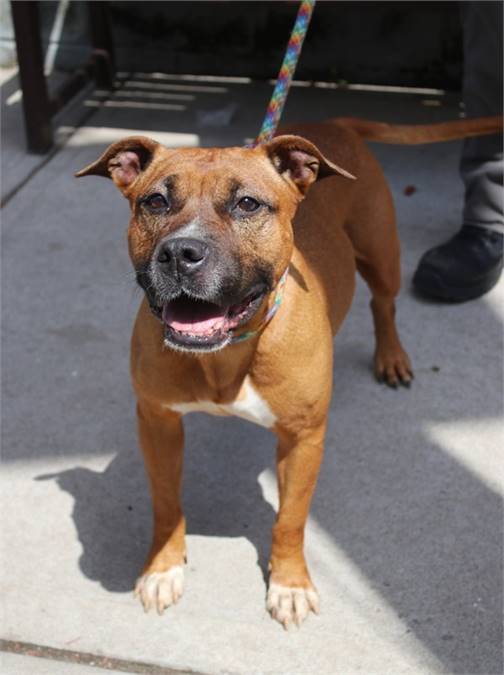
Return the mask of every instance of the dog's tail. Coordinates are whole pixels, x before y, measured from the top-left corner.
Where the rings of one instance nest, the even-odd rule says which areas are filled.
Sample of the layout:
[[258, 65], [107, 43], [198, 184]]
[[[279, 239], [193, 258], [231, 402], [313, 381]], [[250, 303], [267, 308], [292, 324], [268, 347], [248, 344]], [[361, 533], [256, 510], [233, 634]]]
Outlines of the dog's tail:
[[326, 123], [334, 123], [352, 129], [364, 140], [389, 144], [412, 145], [449, 141], [469, 137], [502, 133], [503, 129], [503, 115], [470, 119], [464, 119], [425, 125], [398, 125], [372, 121], [356, 118], [336, 118], [327, 120]]

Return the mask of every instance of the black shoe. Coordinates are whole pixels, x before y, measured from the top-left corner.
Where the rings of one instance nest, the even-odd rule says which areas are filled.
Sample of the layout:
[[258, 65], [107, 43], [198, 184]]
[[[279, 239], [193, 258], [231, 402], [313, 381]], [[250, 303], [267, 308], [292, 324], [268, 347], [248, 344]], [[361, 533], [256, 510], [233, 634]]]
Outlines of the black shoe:
[[498, 232], [480, 227], [465, 225], [457, 234], [444, 244], [429, 250], [422, 257], [413, 278], [413, 286], [420, 295], [449, 302], [461, 302], [477, 298], [491, 289], [497, 282], [503, 268], [503, 235]]

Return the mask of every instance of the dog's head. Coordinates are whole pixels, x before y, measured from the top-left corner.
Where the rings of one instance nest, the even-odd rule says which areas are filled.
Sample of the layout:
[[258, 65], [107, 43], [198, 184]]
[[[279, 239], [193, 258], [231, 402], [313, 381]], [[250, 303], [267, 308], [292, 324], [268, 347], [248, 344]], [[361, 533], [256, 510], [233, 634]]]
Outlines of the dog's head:
[[96, 175], [109, 177], [129, 200], [132, 214], [128, 232], [129, 250], [139, 284], [145, 292], [152, 311], [164, 324], [165, 343], [174, 348], [196, 352], [217, 350], [227, 345], [237, 331], [241, 332], [258, 315], [289, 264], [293, 248], [292, 220], [298, 204], [316, 179], [336, 174], [353, 177], [326, 159], [311, 142], [297, 136], [281, 136], [257, 148], [191, 149], [169, 150], [147, 137], [134, 136], [111, 145], [97, 161], [78, 172], [77, 176]]

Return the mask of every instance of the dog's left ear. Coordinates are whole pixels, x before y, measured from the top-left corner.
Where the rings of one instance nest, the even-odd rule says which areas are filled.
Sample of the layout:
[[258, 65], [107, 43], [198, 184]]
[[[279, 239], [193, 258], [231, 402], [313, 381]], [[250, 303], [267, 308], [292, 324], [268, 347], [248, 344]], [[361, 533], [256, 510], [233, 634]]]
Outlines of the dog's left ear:
[[151, 161], [159, 145], [156, 141], [144, 136], [131, 136], [109, 146], [99, 159], [76, 173], [76, 177], [95, 175], [111, 178], [124, 195], [136, 179]]
[[275, 138], [263, 146], [276, 169], [282, 176], [293, 183], [304, 196], [312, 183], [319, 179], [333, 175], [340, 175], [355, 181], [356, 177], [327, 159], [318, 149], [315, 145], [306, 139], [295, 135], [283, 135]]

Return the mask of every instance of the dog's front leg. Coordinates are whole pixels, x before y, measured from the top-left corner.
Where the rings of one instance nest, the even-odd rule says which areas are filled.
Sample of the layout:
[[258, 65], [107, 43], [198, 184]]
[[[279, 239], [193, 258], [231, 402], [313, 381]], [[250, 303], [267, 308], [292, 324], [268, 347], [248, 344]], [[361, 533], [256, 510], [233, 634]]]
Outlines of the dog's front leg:
[[135, 593], [139, 596], [146, 612], [154, 606], [161, 615], [165, 608], [177, 602], [183, 593], [184, 577], [183, 567], [185, 559], [185, 521], [181, 507], [181, 488], [183, 457], [183, 428], [180, 415], [167, 411], [156, 410], [140, 401], [137, 408], [140, 442], [151, 488], [154, 517], [154, 531], [151, 549], [141, 575], [136, 584]]
[[292, 621], [299, 625], [306, 619], [310, 611], [319, 612], [319, 596], [310, 578], [304, 555], [304, 530], [322, 458], [325, 423], [319, 427], [296, 434], [278, 432], [279, 442], [277, 452], [277, 474], [279, 493], [279, 510], [273, 530], [272, 552], [270, 562], [270, 575], [267, 599], [267, 607], [273, 617], [287, 628]]

